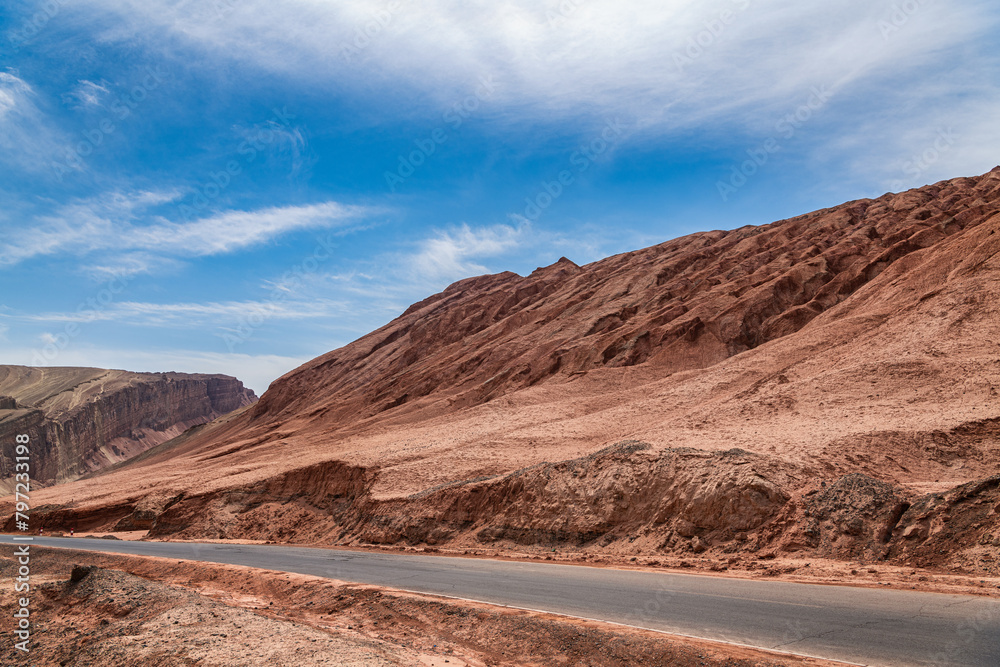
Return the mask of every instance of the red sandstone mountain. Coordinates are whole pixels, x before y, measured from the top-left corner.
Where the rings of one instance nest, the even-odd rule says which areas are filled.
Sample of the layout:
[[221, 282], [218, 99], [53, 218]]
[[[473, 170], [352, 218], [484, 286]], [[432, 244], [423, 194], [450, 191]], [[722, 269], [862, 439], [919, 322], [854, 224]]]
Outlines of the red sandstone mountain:
[[[28, 434], [32, 440], [32, 478], [49, 483], [67, 481], [125, 460], [179, 435], [190, 427], [210, 421], [231, 411], [251, 404], [257, 397], [238, 380], [224, 375], [194, 375], [174, 373], [151, 374], [89, 368], [0, 366], [0, 442], [4, 442], [5, 452], [13, 446], [14, 434]], [[0, 480], [13, 475], [13, 457], [5, 456], [0, 462]]]
[[308, 541], [550, 545], [570, 543], [582, 551], [657, 552], [799, 550], [832, 557], [880, 557], [994, 572], [1000, 540], [1000, 312], [1000, 167], [990, 173], [852, 203], [759, 227], [701, 233], [579, 267], [565, 258], [526, 277], [507, 273], [464, 280], [413, 306], [386, 326], [275, 381], [258, 403], [243, 413], [160, 446], [118, 472], [43, 491], [44, 502], [59, 506], [72, 496], [77, 505], [44, 514], [51, 527], [149, 527], [153, 534]]

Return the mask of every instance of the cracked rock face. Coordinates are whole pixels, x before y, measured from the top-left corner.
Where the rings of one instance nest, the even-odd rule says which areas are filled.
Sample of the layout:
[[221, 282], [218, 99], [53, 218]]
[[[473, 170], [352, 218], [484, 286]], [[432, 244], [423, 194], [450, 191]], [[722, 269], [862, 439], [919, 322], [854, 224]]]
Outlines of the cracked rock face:
[[[252, 403], [256, 397], [235, 378], [221, 375], [157, 374], [86, 368], [35, 368], [16, 366], [0, 366], [0, 438], [6, 454], [16, 434], [25, 433], [31, 437], [32, 478], [44, 483], [64, 482], [128, 459], [195, 426]], [[0, 479], [9, 478], [13, 473], [11, 456], [5, 456], [0, 462]]]

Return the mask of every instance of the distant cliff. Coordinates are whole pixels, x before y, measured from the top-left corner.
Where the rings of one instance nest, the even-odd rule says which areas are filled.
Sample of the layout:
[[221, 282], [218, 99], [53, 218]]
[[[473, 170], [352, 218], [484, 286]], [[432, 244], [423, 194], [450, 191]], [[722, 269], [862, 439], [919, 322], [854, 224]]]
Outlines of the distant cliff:
[[203, 423], [254, 402], [257, 397], [237, 379], [229, 376], [173, 373], [143, 373], [87, 368], [34, 368], [19, 366], [0, 366], [0, 449], [4, 454], [0, 461], [0, 480], [13, 475], [12, 449], [15, 435], [24, 432], [31, 437], [31, 478], [47, 483], [68, 481], [132, 457], [181, 433], [192, 426]]

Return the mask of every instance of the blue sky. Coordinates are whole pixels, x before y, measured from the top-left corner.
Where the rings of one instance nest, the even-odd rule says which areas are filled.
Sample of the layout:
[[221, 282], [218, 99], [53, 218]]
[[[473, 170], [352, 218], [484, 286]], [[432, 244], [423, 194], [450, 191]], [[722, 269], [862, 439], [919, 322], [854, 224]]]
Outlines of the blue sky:
[[523, 275], [564, 255], [581, 264], [695, 231], [764, 223], [854, 199], [990, 170], [1000, 162], [1000, 72], [996, 42], [1000, 11], [993, 0], [816, 3], [787, 0], [656, 1], [556, 0], [465, 3], [444, 1], [72, 0], [10, 1], [0, 6], [0, 363], [100, 366], [150, 371], [226, 372], [260, 392], [278, 376], [391, 320], [410, 304], [466, 276], [511, 269]]

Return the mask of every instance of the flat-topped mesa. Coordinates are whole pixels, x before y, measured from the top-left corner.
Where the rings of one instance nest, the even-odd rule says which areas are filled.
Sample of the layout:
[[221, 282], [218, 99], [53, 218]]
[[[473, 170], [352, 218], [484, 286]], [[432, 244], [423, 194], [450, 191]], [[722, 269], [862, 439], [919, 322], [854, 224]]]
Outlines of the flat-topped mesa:
[[[0, 366], [0, 438], [6, 451], [14, 441], [13, 434], [24, 433], [31, 437], [31, 475], [35, 479], [49, 483], [67, 481], [125, 460], [182, 433], [186, 429], [251, 404], [257, 397], [236, 378], [222, 375], [194, 375], [175, 373], [131, 373], [123, 371], [86, 368], [34, 368], [18, 366]], [[0, 463], [0, 480], [12, 475], [12, 459], [7, 455]]]

